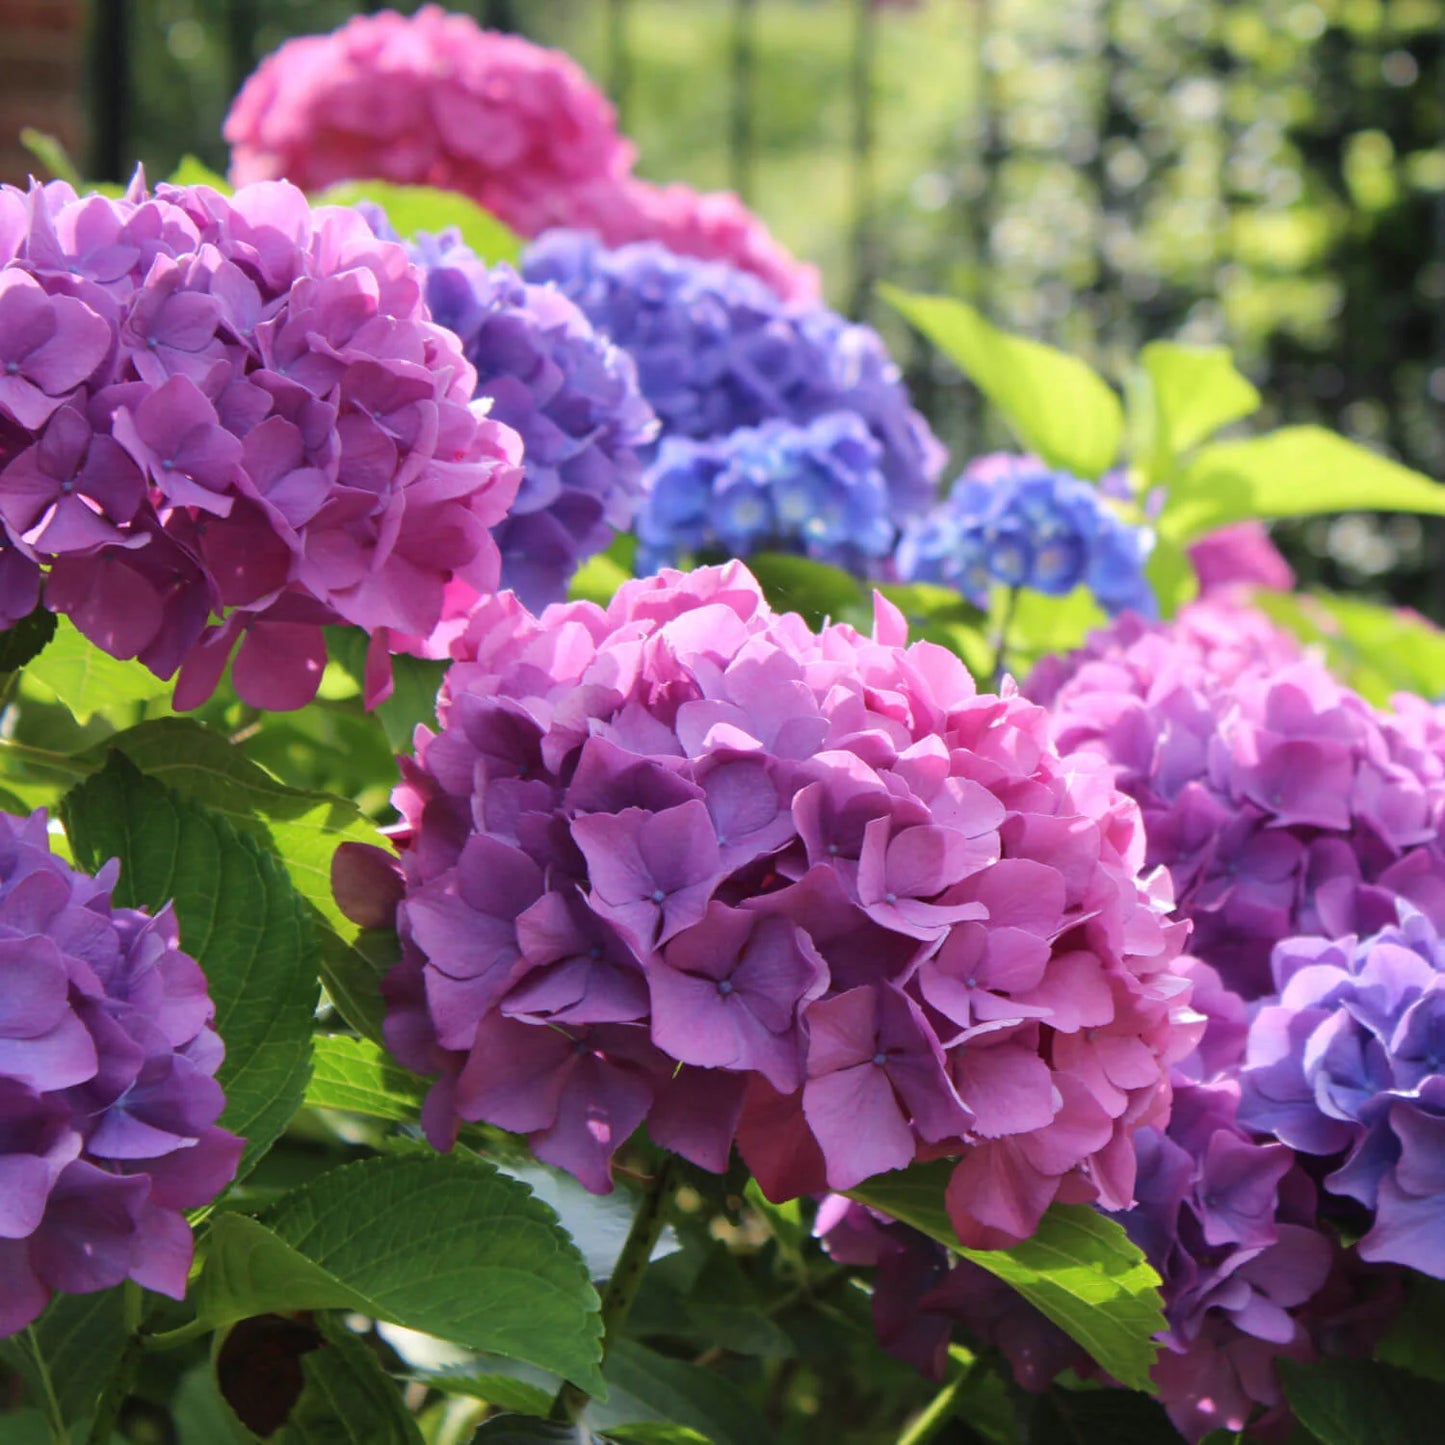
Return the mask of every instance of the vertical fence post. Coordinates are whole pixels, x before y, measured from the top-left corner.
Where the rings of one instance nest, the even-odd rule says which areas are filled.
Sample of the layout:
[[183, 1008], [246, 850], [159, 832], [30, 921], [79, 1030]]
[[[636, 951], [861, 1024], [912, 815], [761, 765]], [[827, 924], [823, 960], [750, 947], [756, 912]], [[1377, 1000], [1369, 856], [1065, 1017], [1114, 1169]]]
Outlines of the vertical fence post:
[[876, 21], [874, 0], [854, 0], [854, 30], [850, 69], [852, 104], [851, 161], [853, 198], [852, 255], [852, 297], [849, 310], [854, 319], [862, 319], [867, 312], [879, 269], [876, 239], [876, 195], [874, 169], [876, 106], [875, 83]]
[[756, 0], [733, 0], [732, 41], [732, 84], [729, 140], [730, 176], [732, 187], [744, 201], [750, 201], [752, 196], [754, 130], [753, 126]]
[[93, 76], [93, 103], [90, 114], [92, 133], [91, 172], [97, 180], [116, 182], [123, 181], [130, 145], [131, 93], [130, 61], [131, 57], [130, 0], [108, 0], [97, 7], [91, 61]]
[[226, 62], [230, 93], [233, 97], [255, 68], [259, 58], [256, 41], [258, 17], [256, 0], [230, 0], [227, 5], [225, 34], [227, 50]]

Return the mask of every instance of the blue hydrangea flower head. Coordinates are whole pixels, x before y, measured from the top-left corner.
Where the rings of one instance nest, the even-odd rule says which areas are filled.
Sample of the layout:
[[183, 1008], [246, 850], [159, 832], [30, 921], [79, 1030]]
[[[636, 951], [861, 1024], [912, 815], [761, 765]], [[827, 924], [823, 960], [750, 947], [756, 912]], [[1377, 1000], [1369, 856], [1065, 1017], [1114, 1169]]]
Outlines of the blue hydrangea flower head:
[[1329, 1192], [1352, 1199], [1369, 1211], [1374, 1223], [1357, 1245], [1362, 1259], [1397, 1263], [1445, 1279], [1445, 942], [1431, 918], [1401, 899], [1396, 906], [1399, 920], [1367, 936], [1292, 938], [1277, 945], [1272, 961], [1279, 1000], [1263, 1007], [1251, 1023], [1242, 1083], [1241, 1122], [1274, 1135], [1301, 1153], [1329, 1156], [1341, 1162], [1322, 1181]]
[[709, 552], [741, 557], [766, 549], [798, 553], [854, 571], [863, 571], [890, 553], [896, 533], [889, 517], [889, 495], [881, 469], [882, 448], [858, 415], [839, 411], [802, 426], [776, 420], [711, 441], [666, 437], [645, 480], [646, 495], [637, 521], [639, 567], [649, 571]]
[[[527, 282], [505, 263], [487, 267], [452, 228], [434, 236], [420, 233], [406, 248], [426, 273], [425, 294], [435, 322], [456, 333], [478, 375], [476, 397], [490, 400], [490, 415], [518, 432], [524, 444], [522, 484], [509, 514], [493, 531], [503, 559], [501, 579], [534, 611], [562, 598], [576, 568], [631, 525], [641, 493], [644, 451], [656, 436], [657, 419], [641, 391], [632, 357], [594, 329], [580, 309], [555, 288]], [[387, 224], [368, 208], [374, 229]]]
[[551, 230], [530, 245], [521, 264], [527, 281], [553, 284], [582, 309], [594, 325], [634, 357], [643, 391], [661, 419], [663, 436], [711, 439], [776, 420], [803, 425], [833, 412], [857, 413], [881, 449], [881, 467], [895, 519], [920, 513], [931, 501], [945, 453], [923, 419], [911, 406], [898, 369], [877, 333], [820, 306], [799, 306], [782, 301], [756, 277], [725, 264], [675, 255], [656, 242], [641, 242], [610, 249], [588, 234]]
[[1050, 468], [1036, 458], [999, 453], [978, 458], [964, 470], [947, 499], [905, 527], [893, 561], [900, 579], [953, 587], [982, 607], [992, 584], [1022, 587], [1061, 597], [1082, 585], [1111, 616], [1129, 609], [1152, 618], [1157, 606], [1144, 570], [1154, 539], [1150, 529], [1127, 524], [1097, 487], [1070, 474]]

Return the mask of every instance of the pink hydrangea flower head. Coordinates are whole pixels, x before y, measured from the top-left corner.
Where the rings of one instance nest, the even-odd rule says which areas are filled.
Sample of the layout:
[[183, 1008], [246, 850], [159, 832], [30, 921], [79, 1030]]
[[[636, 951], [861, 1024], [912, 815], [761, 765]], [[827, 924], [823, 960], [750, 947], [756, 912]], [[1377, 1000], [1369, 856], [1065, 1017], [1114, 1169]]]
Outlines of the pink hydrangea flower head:
[[214, 1076], [224, 1051], [210, 1024], [214, 1011], [200, 967], [179, 948], [176, 922], [168, 908], [154, 917], [110, 904], [117, 868], [109, 864], [96, 878], [76, 871], [51, 852], [44, 812], [22, 819], [0, 814], [0, 1278], [0, 1338], [13, 1334], [37, 1318], [55, 1292], [84, 1294], [129, 1280], [177, 1299], [184, 1297], [194, 1244], [183, 1211], [210, 1203], [234, 1176], [244, 1142], [216, 1125], [226, 1100]]
[[353, 18], [333, 33], [289, 40], [263, 62], [236, 96], [223, 128], [232, 149], [232, 178], [236, 183], [285, 178], [311, 192], [343, 180], [376, 178], [403, 184], [424, 184], [464, 193], [525, 236], [570, 220], [570, 195], [592, 182], [618, 183], [631, 169], [634, 148], [617, 133], [612, 107], [571, 58], [516, 36], [484, 31], [472, 18], [426, 4], [408, 18], [391, 11]]
[[1294, 571], [1272, 541], [1266, 527], [1258, 521], [1244, 521], [1225, 527], [1198, 539], [1188, 547], [1189, 558], [1198, 578], [1201, 596], [1238, 586], [1254, 587], [1276, 591], [1291, 591], [1296, 584]]
[[455, 336], [430, 320], [419, 273], [402, 247], [377, 238], [359, 214], [339, 208], [312, 208], [289, 183], [258, 182], [227, 198], [208, 188], [162, 185], [149, 195], [140, 176], [122, 199], [78, 195], [63, 183], [0, 194], [13, 216], [0, 288], [0, 514], [0, 619], [13, 622], [45, 573], [44, 601], [115, 657], [137, 657], [163, 678], [177, 673], [176, 706], [191, 707], [206, 699], [233, 657], [235, 687], [249, 703], [274, 710], [310, 701], [326, 661], [322, 625], [344, 621], [367, 629], [382, 664], [393, 637], [428, 636], [441, 622], [449, 587], [496, 588], [500, 561], [492, 532], [518, 487], [519, 439], [473, 404], [475, 375]]
[[1046, 715], [1014, 692], [979, 696], [957, 657], [927, 642], [908, 646], [902, 615], [879, 599], [873, 636], [773, 613], [746, 567], [736, 564], [627, 582], [607, 606], [556, 604], [536, 619], [507, 593], [483, 602], [455, 647], [434, 733], [422, 729], [395, 799], [405, 819], [403, 959], [387, 981], [389, 1043], [407, 1065], [440, 1076], [427, 1107], [428, 1135], [444, 1148], [462, 1118], [527, 1133], [537, 1151], [595, 1188], [609, 1187], [608, 1160], [636, 1126], [708, 1169], [723, 1169], [734, 1141], [771, 1197], [845, 1187], [924, 1157], [956, 1158], [949, 1210], [965, 1240], [984, 1246], [1025, 1237], [1054, 1198], [1124, 1206], [1133, 1198], [1132, 1133], [1167, 1112], [1169, 1063], [1195, 1044], [1187, 981], [1171, 967], [1184, 930], [1168, 921], [1168, 884], [1138, 877], [1144, 846], [1137, 810], [1088, 759], [1065, 765], [1046, 742]]
[[1143, 810], [1149, 863], [1169, 868], [1181, 914], [1192, 921], [1191, 950], [1216, 968], [1228, 988], [1251, 1000], [1273, 990], [1268, 959], [1276, 940], [1302, 931], [1337, 935], [1383, 925], [1393, 895], [1406, 896], [1437, 920], [1445, 921], [1441, 830], [1445, 823], [1445, 753], [1439, 748], [1440, 724], [1431, 707], [1401, 699], [1395, 711], [1378, 709], [1344, 686], [1259, 615], [1237, 605], [1208, 601], [1190, 605], [1171, 623], [1151, 627], [1129, 618], [1098, 634], [1078, 654], [1040, 665], [1027, 690], [1050, 709], [1053, 740], [1063, 753], [1093, 753]]

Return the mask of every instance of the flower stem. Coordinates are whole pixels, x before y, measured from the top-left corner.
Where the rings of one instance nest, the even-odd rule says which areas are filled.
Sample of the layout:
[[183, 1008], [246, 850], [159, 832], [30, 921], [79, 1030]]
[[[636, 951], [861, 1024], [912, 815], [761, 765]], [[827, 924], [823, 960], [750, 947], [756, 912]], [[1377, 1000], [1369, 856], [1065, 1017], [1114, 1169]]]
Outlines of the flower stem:
[[1014, 586], [1009, 588], [1001, 613], [994, 639], [994, 659], [992, 671], [992, 685], [995, 690], [1000, 686], [1007, 667], [1007, 656], [1008, 636], [1016, 610], [1020, 588]]
[[9, 740], [0, 740], [0, 759], [8, 757], [25, 764], [79, 778], [88, 777], [97, 770], [96, 765], [75, 757]]
[[127, 1337], [125, 1346], [115, 1368], [102, 1393], [86, 1439], [87, 1445], [107, 1445], [113, 1436], [122, 1405], [130, 1393], [146, 1345], [141, 1332], [145, 1316], [144, 1290], [128, 1279], [123, 1285], [123, 1318]]
[[934, 1437], [947, 1422], [954, 1412], [960, 1394], [971, 1373], [970, 1368], [963, 1368], [943, 1385], [922, 1413], [899, 1435], [896, 1445], [923, 1445]]
[[[675, 1156], [668, 1154], [664, 1158], [640, 1204], [602, 1297], [603, 1357], [623, 1329], [670, 1207], [678, 1184]], [[579, 1418], [590, 1398], [586, 1392], [571, 1382], [564, 1382], [553, 1403], [550, 1417], [554, 1420], [572, 1422]]]
[[41, 1404], [54, 1445], [68, 1445], [70, 1437], [49, 1370], [32, 1326], [27, 1326], [20, 1338], [30, 1357], [41, 1388]]

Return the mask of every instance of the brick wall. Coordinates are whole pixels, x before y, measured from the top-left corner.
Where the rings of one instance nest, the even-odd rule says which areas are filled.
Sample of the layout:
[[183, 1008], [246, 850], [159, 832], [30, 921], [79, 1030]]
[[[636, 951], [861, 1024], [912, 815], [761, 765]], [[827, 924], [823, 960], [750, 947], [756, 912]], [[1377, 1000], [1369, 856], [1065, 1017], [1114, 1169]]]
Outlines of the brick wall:
[[20, 183], [39, 166], [20, 144], [19, 131], [27, 125], [56, 135], [84, 168], [85, 126], [80, 96], [83, 77], [85, 8], [83, 0], [0, 0], [0, 181]]

